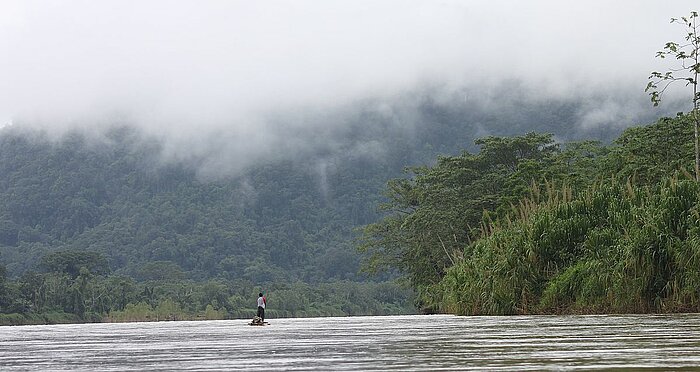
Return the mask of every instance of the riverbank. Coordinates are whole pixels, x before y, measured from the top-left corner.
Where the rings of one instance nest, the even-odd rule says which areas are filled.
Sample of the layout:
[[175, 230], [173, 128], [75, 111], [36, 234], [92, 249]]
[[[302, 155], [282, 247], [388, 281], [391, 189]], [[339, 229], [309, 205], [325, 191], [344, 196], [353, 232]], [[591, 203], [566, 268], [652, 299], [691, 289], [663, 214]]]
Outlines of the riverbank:
[[50, 313], [33, 314], [35, 313], [23, 314], [16, 313], [8, 314], [0, 314], [0, 326], [34, 325], [63, 324], [86, 323], [95, 323], [94, 319], [83, 319], [74, 314], [72, 314], [61, 312], [54, 312]]
[[[175, 321], [195, 321], [220, 320], [251, 319], [256, 313], [256, 309], [243, 309], [230, 313], [208, 307], [204, 312], [190, 313], [179, 311], [168, 312], [161, 308], [153, 309], [145, 304], [131, 304], [121, 311], [113, 311], [105, 315], [95, 314], [86, 314], [82, 317], [75, 314], [60, 312], [41, 313], [37, 314], [33, 313], [21, 314], [17, 313], [9, 314], [0, 314], [0, 326], [39, 325], [66, 324], [152, 322]], [[307, 318], [330, 317], [405, 315], [416, 315], [416, 312], [410, 312], [397, 308], [393, 314], [380, 313], [352, 314], [346, 313], [339, 309], [311, 309], [303, 311], [291, 311], [271, 309], [266, 310], [266, 318], [274, 319], [287, 318]]]

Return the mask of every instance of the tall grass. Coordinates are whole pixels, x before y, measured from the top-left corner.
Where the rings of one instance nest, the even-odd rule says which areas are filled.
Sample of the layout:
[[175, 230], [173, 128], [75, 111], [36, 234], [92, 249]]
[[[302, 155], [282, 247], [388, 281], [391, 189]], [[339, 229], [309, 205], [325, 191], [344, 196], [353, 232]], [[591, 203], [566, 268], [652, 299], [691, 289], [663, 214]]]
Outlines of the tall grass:
[[544, 192], [533, 188], [532, 197], [513, 207], [512, 217], [484, 224], [483, 237], [465, 249], [463, 260], [451, 268], [435, 290], [442, 295], [435, 300], [443, 311], [461, 314], [498, 314], [696, 311], [700, 310], [700, 185], [694, 181], [672, 178], [653, 187], [638, 187], [629, 182], [606, 181], [598, 183], [576, 198], [566, 186], [558, 189], [549, 184]]

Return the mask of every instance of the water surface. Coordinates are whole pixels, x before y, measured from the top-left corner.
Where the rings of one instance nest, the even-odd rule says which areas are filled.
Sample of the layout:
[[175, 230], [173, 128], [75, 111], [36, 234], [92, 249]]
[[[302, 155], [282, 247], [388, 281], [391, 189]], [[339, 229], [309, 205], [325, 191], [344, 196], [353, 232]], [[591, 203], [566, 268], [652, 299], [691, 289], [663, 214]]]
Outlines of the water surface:
[[271, 326], [250, 327], [245, 320], [0, 327], [0, 371], [64, 370], [198, 370], [402, 370], [456, 370], [483, 369], [487, 370], [600, 369], [622, 368], [632, 370], [648, 368], [661, 370], [700, 367], [700, 314], [684, 315], [463, 317], [449, 316], [423, 316], [269, 319]]

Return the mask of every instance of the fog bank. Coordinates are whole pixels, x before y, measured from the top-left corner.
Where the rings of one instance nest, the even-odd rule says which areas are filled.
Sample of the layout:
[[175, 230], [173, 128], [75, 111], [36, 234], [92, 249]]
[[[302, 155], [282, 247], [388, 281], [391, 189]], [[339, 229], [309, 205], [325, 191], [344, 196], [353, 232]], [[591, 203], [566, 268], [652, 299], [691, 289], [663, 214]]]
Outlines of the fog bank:
[[[650, 71], [667, 67], [653, 56], [668, 40], [680, 40], [683, 30], [668, 23], [670, 18], [687, 15], [697, 5], [690, 1], [610, 1], [566, 2], [549, 0], [530, 2], [498, 0], [487, 3], [446, 0], [429, 2], [409, 1], [174, 1], [34, 1], [4, 0], [0, 7], [0, 123], [37, 126], [57, 135], [72, 128], [99, 129], [117, 123], [128, 123], [166, 141], [165, 155], [178, 160], [208, 156], [233, 171], [254, 160], [313, 145], [317, 134], [341, 130], [346, 123], [341, 114], [369, 100], [378, 107], [408, 107], [394, 104], [408, 95], [429, 92], [439, 99], [478, 101], [484, 109], [501, 110], [509, 101], [500, 96], [509, 82], [517, 82], [517, 92], [533, 102], [556, 100], [586, 100], [575, 124], [585, 129], [612, 123], [627, 126], [653, 110], [642, 104], [646, 99], [643, 89]], [[396, 125], [416, 125], [409, 108]]]

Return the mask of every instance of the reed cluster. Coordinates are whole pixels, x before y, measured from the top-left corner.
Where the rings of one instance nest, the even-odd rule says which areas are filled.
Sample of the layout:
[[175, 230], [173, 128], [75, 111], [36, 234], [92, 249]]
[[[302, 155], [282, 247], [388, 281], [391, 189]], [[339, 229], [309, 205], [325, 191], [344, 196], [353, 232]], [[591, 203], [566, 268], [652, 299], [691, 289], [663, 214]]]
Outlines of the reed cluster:
[[549, 185], [546, 192], [533, 188], [532, 196], [514, 206], [512, 216], [483, 224], [483, 237], [466, 248], [462, 260], [447, 270], [443, 279], [433, 290], [438, 294], [435, 306], [446, 312], [464, 314], [601, 313], [700, 311], [700, 183], [675, 177], [651, 186], [636, 186], [630, 181], [620, 182], [613, 179], [597, 183], [575, 198], [565, 185], [555, 191], [554, 185]]

